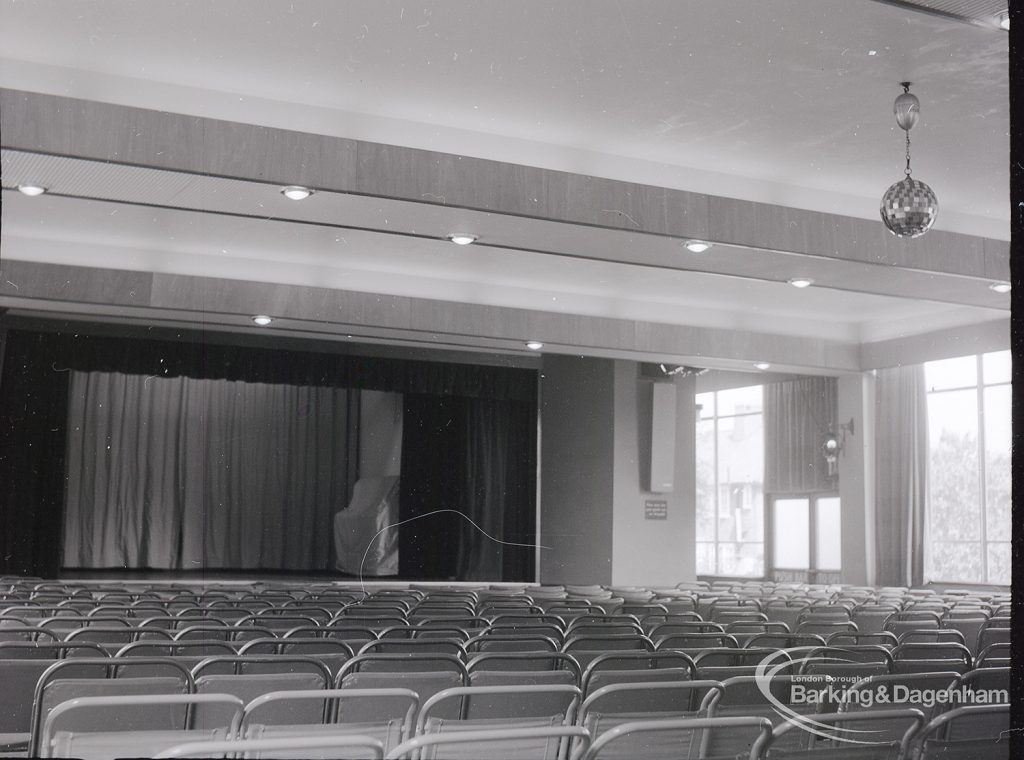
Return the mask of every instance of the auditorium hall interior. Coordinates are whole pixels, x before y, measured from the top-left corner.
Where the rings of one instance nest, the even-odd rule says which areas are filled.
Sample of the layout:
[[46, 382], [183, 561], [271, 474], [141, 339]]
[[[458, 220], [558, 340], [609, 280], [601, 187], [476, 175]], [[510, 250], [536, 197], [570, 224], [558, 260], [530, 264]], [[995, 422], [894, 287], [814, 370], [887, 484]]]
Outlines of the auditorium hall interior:
[[995, 0], [0, 0], [0, 757], [141, 757], [636, 760], [998, 760], [1024, 756], [1024, 681], [1011, 679], [1011, 579], [1021, 518], [1012, 519], [1011, 237], [1024, 240], [1024, 153], [1010, 108], [1024, 90], [1012, 53], [1021, 3]]

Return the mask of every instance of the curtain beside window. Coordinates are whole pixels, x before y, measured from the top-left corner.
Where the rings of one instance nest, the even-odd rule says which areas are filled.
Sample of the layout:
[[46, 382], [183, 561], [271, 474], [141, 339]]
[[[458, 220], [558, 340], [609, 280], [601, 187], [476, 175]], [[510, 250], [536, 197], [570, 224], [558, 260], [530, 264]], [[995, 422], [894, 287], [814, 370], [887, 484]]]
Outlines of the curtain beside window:
[[924, 580], [924, 548], [928, 463], [928, 436], [927, 401], [924, 368], [921, 364], [877, 371], [876, 396], [876, 478], [875, 511], [876, 581], [880, 585], [903, 586], [921, 585]]
[[347, 505], [350, 467], [349, 394], [357, 392], [342, 388], [297, 386], [177, 377], [169, 378], [101, 372], [73, 372], [70, 385], [63, 567], [91, 568], [134, 567], [188, 570], [210, 568], [308, 570], [332, 568], [332, 515]]
[[809, 377], [791, 381], [764, 385], [765, 463], [765, 493], [798, 494], [831, 491], [836, 485], [828, 474], [828, 468], [821, 449], [825, 434], [834, 429], [837, 404], [837, 379], [830, 377]]

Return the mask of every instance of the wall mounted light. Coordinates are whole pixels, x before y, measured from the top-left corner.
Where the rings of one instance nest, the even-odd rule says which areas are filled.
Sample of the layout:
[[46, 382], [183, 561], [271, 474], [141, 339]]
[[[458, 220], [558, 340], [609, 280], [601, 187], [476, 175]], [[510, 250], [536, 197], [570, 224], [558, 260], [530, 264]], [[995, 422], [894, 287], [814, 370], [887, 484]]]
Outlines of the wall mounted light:
[[524, 344], [530, 350], [536, 351], [542, 349], [544, 345], [542, 342], [536, 341], [529, 341]]
[[1008, 282], [993, 282], [987, 287], [997, 293], [1004, 294], [1010, 292], [1012, 288], [1011, 284]]
[[828, 431], [823, 438], [821, 447], [822, 453], [828, 466], [828, 474], [830, 478], [835, 478], [838, 473], [837, 464], [839, 455], [844, 449], [847, 434], [855, 435], [854, 421], [852, 417], [848, 423], [837, 425], [838, 434], [833, 430]]
[[458, 245], [468, 245], [473, 243], [478, 240], [478, 236], [470, 233], [452, 233], [447, 236], [450, 241]]
[[266, 326], [272, 323], [273, 319], [269, 316], [265, 315], [257, 315], [252, 317], [252, 321], [259, 326]]

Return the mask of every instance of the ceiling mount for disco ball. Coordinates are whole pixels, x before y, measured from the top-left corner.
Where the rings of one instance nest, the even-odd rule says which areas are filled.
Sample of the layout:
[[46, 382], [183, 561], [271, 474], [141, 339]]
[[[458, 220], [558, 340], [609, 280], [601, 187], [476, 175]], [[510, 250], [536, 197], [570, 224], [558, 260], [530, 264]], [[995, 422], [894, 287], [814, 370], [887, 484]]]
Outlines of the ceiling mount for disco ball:
[[880, 215], [887, 228], [895, 235], [902, 238], [915, 238], [924, 234], [933, 226], [938, 210], [937, 196], [928, 185], [912, 178], [910, 162], [910, 131], [918, 121], [921, 106], [918, 98], [909, 92], [910, 82], [902, 82], [903, 92], [894, 101], [894, 113], [898, 126], [904, 130], [906, 138], [906, 158], [905, 177], [888, 188], [883, 196], [880, 206]]

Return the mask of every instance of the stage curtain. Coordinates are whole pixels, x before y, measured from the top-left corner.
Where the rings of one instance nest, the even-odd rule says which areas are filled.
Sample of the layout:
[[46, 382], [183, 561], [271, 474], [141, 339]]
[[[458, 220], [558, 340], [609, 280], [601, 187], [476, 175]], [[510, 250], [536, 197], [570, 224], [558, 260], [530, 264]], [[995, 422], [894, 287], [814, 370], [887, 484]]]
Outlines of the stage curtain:
[[28, 358], [40, 351], [46, 342], [42, 335], [3, 331], [0, 379], [0, 573], [46, 577], [55, 577], [59, 568], [61, 519], [64, 495], [65, 424], [67, 412], [69, 371], [55, 360], [35, 361]]
[[63, 566], [88, 568], [137, 567], [169, 569], [235, 568], [240, 569], [326, 570], [333, 567], [331, 529], [334, 513], [346, 506], [349, 490], [349, 390], [180, 377], [170, 378], [97, 372], [72, 373], [68, 417], [67, 493], [65, 509]]
[[835, 482], [829, 477], [827, 464], [821, 450], [823, 438], [835, 425], [837, 402], [837, 385], [834, 377], [809, 377], [796, 380], [764, 385], [765, 465], [765, 493], [796, 494], [830, 491], [836, 487]]
[[[402, 524], [400, 535], [400, 571], [403, 577], [476, 581], [524, 581], [533, 580], [533, 543], [535, 539], [536, 409], [532, 403], [504, 400], [406, 395], [403, 425], [401, 507]], [[522, 543], [530, 546], [510, 546], [500, 542]], [[438, 510], [457, 511], [434, 514]]]
[[923, 584], [925, 516], [926, 512], [928, 456], [927, 399], [923, 364], [878, 370], [876, 386], [876, 483], [875, 506], [876, 580], [879, 585], [910, 586]]

